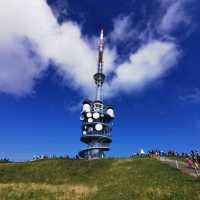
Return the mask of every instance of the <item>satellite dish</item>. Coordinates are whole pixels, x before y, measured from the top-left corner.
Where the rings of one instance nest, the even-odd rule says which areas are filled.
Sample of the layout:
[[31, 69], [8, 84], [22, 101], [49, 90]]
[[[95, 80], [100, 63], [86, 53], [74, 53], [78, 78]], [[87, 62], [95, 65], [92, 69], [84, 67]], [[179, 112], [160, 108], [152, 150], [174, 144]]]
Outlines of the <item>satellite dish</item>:
[[88, 104], [84, 104], [83, 107], [83, 111], [86, 112], [90, 112], [91, 108], [92, 107]]
[[81, 122], [82, 121], [84, 120], [84, 116], [82, 114], [80, 117]]
[[88, 122], [91, 123], [93, 122], [93, 119], [92, 118], [88, 118]]
[[110, 117], [114, 118], [114, 113], [113, 109], [109, 108], [106, 112]]
[[100, 116], [100, 114], [98, 112], [94, 112], [96, 113], [93, 113], [93, 117], [94, 119], [98, 119]]
[[90, 112], [89, 112], [86, 114], [87, 118], [91, 118], [92, 117], [92, 113]]
[[88, 133], [85, 131], [83, 131], [83, 135], [86, 135]]
[[95, 129], [98, 131], [101, 131], [103, 129], [103, 125], [98, 123], [98, 124], [95, 125]]
[[93, 128], [91, 126], [88, 131], [92, 132], [93, 130]]

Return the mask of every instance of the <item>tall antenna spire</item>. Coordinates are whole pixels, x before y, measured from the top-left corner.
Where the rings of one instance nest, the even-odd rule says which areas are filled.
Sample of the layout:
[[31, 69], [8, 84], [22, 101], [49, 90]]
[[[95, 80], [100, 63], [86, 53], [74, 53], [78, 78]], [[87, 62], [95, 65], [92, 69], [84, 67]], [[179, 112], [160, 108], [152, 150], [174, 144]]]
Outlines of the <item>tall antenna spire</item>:
[[99, 49], [98, 56], [98, 67], [97, 72], [94, 76], [94, 78], [96, 86], [96, 95], [95, 100], [97, 101], [101, 101], [101, 103], [103, 99], [102, 96], [102, 86], [104, 82], [105, 78], [105, 75], [103, 73], [103, 57], [104, 45], [104, 41], [103, 30], [102, 28], [100, 35], [99, 44], [99, 46], [98, 51]]
[[103, 65], [103, 57], [104, 43], [103, 29], [101, 29], [101, 31], [99, 43], [99, 48], [98, 63], [98, 67], [102, 65]]

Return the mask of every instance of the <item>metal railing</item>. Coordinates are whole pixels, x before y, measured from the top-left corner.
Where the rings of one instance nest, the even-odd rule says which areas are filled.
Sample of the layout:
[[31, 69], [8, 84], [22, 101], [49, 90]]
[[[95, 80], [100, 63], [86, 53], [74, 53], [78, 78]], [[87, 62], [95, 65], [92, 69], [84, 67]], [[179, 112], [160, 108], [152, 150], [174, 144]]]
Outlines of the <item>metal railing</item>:
[[103, 148], [106, 149], [104, 148], [108, 149], [111, 147], [108, 145], [90, 145], [84, 148], [81, 148], [80, 151], [84, 151], [92, 149], [99, 149]]

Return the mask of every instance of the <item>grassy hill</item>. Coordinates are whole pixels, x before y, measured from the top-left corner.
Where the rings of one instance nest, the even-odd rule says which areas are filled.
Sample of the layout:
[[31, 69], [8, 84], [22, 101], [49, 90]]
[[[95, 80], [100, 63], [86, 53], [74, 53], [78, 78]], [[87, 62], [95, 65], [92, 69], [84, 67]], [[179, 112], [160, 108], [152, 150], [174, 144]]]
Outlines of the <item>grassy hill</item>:
[[64, 159], [44, 160], [18, 164], [0, 164], [0, 199], [3, 200], [85, 200], [169, 200], [200, 200], [200, 180], [183, 174], [177, 170], [152, 158], [135, 158], [131, 159], [107, 159], [86, 161], [82, 160], [70, 160]]

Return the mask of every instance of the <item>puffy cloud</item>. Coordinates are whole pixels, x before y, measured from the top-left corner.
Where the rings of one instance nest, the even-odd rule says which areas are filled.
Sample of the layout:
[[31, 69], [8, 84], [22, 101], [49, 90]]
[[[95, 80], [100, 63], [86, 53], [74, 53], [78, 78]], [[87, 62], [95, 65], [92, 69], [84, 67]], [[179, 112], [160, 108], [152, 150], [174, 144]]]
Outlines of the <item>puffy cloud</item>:
[[15, 95], [21, 96], [32, 93], [36, 79], [39, 78], [45, 68], [45, 65], [41, 63], [40, 62], [36, 56], [30, 55], [26, 48], [19, 42], [11, 42], [10, 45], [6, 44], [6, 46], [1, 46], [0, 51], [0, 91], [7, 93], [17, 94]]
[[166, 8], [167, 8], [159, 26], [160, 30], [168, 32], [173, 31], [178, 28], [176, 27], [180, 25], [181, 25], [185, 26], [190, 24], [190, 20], [191, 20], [189, 16], [186, 12], [185, 5], [186, 7], [187, 0], [161, 0], [162, 6]]
[[[4, 92], [24, 95], [23, 94], [24, 90], [26, 95], [33, 87], [35, 78], [38, 76], [43, 69], [38, 66], [26, 53], [25, 48], [21, 42], [24, 38], [28, 39], [43, 62], [46, 63], [50, 60], [57, 64], [59, 73], [69, 82], [75, 87], [80, 87], [92, 90], [92, 86], [93, 81], [90, 77], [95, 73], [96, 67], [96, 51], [94, 51], [91, 44], [82, 37], [80, 28], [78, 25], [71, 22], [66, 22], [61, 25], [58, 24], [50, 8], [44, 0], [30, 1], [32, 0], [8, 0], [0, 2], [0, 26], [3, 27], [0, 33], [0, 56], [1, 62], [0, 70], [1, 74], [9, 74], [9, 79], [5, 80], [4, 75], [0, 76], [0, 90]], [[111, 51], [106, 49], [107, 59], [108, 63], [106, 71], [109, 71], [112, 66], [112, 60], [115, 54]], [[23, 88], [22, 80], [26, 81]], [[15, 84], [17, 80], [19, 84]], [[30, 83], [27, 86], [26, 83]]]
[[110, 37], [113, 42], [114, 42], [118, 41], [116, 42], [127, 40], [125, 39], [130, 39], [130, 38], [133, 34], [134, 29], [131, 29], [131, 17], [129, 16], [120, 16], [115, 19], [114, 18], [113, 26], [114, 24], [113, 29], [113, 30], [110, 35], [109, 37]]
[[142, 47], [135, 53], [131, 54], [128, 61], [118, 66], [115, 76], [108, 86], [106, 86], [107, 96], [116, 94], [116, 92], [121, 91], [129, 92], [132, 90], [136, 90], [140, 89], [144, 87], [144, 85], [161, 76], [171, 67], [177, 63], [177, 59], [180, 54], [175, 44], [170, 42], [152, 41]]
[[[67, 21], [59, 25], [50, 8], [44, 0], [8, 0], [0, 2], [0, 27], [2, 27], [0, 34], [0, 91], [18, 95], [25, 95], [31, 93], [34, 87], [36, 80], [41, 77], [44, 72], [47, 68], [49, 60], [54, 62], [57, 71], [64, 79], [65, 84], [76, 89], [81, 89], [89, 97], [94, 91], [94, 83], [92, 76], [96, 71], [96, 61], [97, 55], [96, 48], [89, 38], [84, 38], [81, 33], [80, 25]], [[179, 52], [175, 43], [168, 41], [160, 41], [156, 39], [154, 40], [148, 40], [134, 53], [130, 53], [129, 60], [122, 62], [119, 66], [114, 62], [118, 56], [115, 50], [108, 48], [105, 49], [105, 74], [114, 73], [114, 77], [105, 86], [105, 96], [108, 97], [121, 91], [128, 92], [139, 88], [143, 88], [147, 83], [162, 76], [165, 72], [177, 62]], [[134, 33], [130, 25], [130, 17], [121, 17], [114, 20], [114, 30], [110, 35], [111, 41], [116, 40], [122, 40], [127, 37], [130, 38]], [[162, 21], [162, 27], [166, 27], [169, 20], [164, 19], [169, 18], [166, 13]], [[28, 46], [23, 41], [28, 41]], [[32, 52], [39, 56], [33, 56]]]
[[196, 104], [200, 103], [200, 90], [199, 88], [195, 88], [193, 91], [187, 94], [179, 96], [179, 99], [183, 102], [188, 102]]
[[[40, 46], [41, 44], [39, 40], [46, 37], [46, 34], [56, 23], [55, 17], [51, 16], [51, 11], [46, 5], [45, 1], [41, 1], [10, 0], [6, 1], [0, 1], [0, 25], [1, 29], [0, 36], [0, 91], [7, 93], [15, 94], [20, 96], [25, 95], [31, 93], [35, 83], [35, 80], [40, 77], [41, 73], [45, 68], [45, 57], [39, 59], [30, 54], [33, 49], [37, 50], [39, 55], [41, 52]], [[29, 45], [27, 46], [27, 42], [23, 41], [28, 41]], [[31, 45], [31, 43], [35, 43]]]

